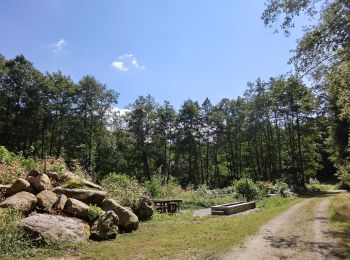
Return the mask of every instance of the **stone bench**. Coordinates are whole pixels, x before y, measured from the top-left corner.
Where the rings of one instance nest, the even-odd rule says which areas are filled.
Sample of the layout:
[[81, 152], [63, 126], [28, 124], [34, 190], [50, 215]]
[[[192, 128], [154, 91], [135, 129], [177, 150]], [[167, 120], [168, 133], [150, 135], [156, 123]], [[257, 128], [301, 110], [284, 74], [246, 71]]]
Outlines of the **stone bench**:
[[229, 215], [234, 214], [248, 210], [256, 208], [256, 202], [254, 201], [250, 201], [252, 202], [240, 202], [230, 203], [213, 206], [211, 208], [211, 214], [214, 215]]

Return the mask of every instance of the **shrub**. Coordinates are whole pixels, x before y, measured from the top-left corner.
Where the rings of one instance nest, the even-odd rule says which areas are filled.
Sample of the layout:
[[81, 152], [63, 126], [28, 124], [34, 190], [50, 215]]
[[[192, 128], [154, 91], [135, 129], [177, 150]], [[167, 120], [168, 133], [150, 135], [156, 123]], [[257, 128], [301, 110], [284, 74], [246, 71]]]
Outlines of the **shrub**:
[[339, 188], [349, 190], [350, 192], [350, 163], [346, 163], [348, 164], [345, 164], [338, 166], [338, 170], [337, 174], [339, 181], [340, 179], [339, 185], [338, 183]]
[[102, 179], [101, 184], [103, 189], [107, 191], [110, 197], [117, 201], [124, 206], [132, 207], [138, 205], [139, 201], [146, 193], [146, 189], [139, 184], [136, 179], [128, 177], [127, 175], [112, 173]]
[[11, 163], [12, 159], [12, 155], [4, 146], [0, 146], [0, 163], [4, 163], [7, 164]]
[[259, 191], [257, 186], [254, 182], [254, 181], [248, 178], [242, 178], [238, 180], [233, 182], [233, 186], [236, 193], [244, 198], [248, 201], [249, 201], [253, 200], [257, 198], [259, 194]]
[[20, 156], [20, 162], [22, 167], [24, 167], [25, 171], [28, 172], [29, 172], [35, 169], [38, 169], [38, 164], [36, 160], [35, 159], [31, 157], [25, 158], [21, 155]]
[[164, 197], [161, 180], [156, 176], [154, 176], [150, 181], [146, 181], [144, 184], [144, 186], [147, 190], [147, 191], [152, 198], [160, 197]]
[[273, 184], [271, 182], [265, 181], [257, 181], [256, 184], [258, 188], [259, 192], [259, 195], [261, 198], [266, 197], [271, 193], [272, 193], [274, 189], [273, 188]]
[[14, 153], [10, 153], [4, 146], [0, 146], [0, 183], [5, 184], [9, 184], [13, 182], [16, 178], [25, 176], [26, 171], [25, 167], [21, 164], [21, 159], [23, 159], [22, 155], [15, 155]]
[[104, 214], [104, 211], [99, 207], [95, 205], [90, 205], [87, 216], [87, 220], [91, 223], [98, 219], [100, 217]]
[[71, 179], [62, 184], [62, 187], [65, 188], [79, 188], [84, 187], [84, 181], [82, 179], [78, 178], [73, 178], [75, 179]]
[[11, 212], [5, 208], [0, 211], [0, 256], [11, 256], [20, 254], [24, 249], [29, 248], [30, 244], [31, 244], [29, 236], [25, 231], [19, 224], [20, 219], [20, 215], [15, 212]]
[[290, 189], [287, 183], [284, 182], [280, 180], [281, 181], [277, 181], [273, 186], [273, 192], [283, 197], [289, 197], [293, 196], [293, 194]]

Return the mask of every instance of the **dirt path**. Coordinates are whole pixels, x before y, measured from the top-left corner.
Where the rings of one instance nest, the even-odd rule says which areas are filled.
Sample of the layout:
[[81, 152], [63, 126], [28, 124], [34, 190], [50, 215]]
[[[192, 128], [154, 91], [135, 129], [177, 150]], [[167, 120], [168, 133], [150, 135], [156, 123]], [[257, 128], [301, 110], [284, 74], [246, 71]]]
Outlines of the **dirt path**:
[[327, 211], [330, 204], [330, 195], [318, 198], [306, 199], [290, 208], [286, 211], [269, 222], [261, 228], [258, 234], [248, 239], [243, 247], [234, 248], [222, 259], [245, 259], [249, 260], [262, 259], [342, 259], [337, 253], [337, 244], [330, 234], [330, 231]]

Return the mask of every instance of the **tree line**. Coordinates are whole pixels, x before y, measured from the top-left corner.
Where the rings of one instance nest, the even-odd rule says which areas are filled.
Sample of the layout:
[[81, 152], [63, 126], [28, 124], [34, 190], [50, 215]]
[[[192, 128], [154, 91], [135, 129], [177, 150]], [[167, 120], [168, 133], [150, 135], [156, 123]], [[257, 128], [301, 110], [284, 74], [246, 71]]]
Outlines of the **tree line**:
[[[204, 184], [210, 187], [222, 187], [243, 176], [248, 176], [254, 179], [274, 181], [280, 179], [298, 185], [304, 185], [310, 177], [329, 177], [338, 169], [349, 165], [350, 79], [349, 31], [350, 17], [348, 0], [328, 1], [319, 7], [315, 1], [270, 0], [262, 17], [267, 26], [274, 24], [281, 15], [285, 15], [281, 28], [288, 34], [294, 17], [302, 12], [312, 15], [319, 14], [319, 22], [308, 29], [298, 44], [291, 61], [296, 65], [295, 73], [271, 78], [267, 80], [258, 79], [248, 84], [244, 96], [233, 99], [224, 98], [217, 104], [212, 104], [208, 97], [203, 103], [188, 99], [177, 110], [167, 101], [159, 105], [152, 96], [141, 96], [128, 106], [125, 114], [116, 109], [119, 93], [109, 89], [89, 74], [76, 83], [60, 71], [43, 74], [21, 55], [9, 60], [0, 55], [0, 144], [12, 151], [42, 158], [46, 156], [62, 157], [67, 161], [76, 159], [99, 180], [112, 171], [137, 177], [140, 181], [149, 180], [156, 175], [166, 182], [175, 179], [183, 186]], [[306, 86], [301, 79], [307, 74], [312, 82], [312, 88]]]

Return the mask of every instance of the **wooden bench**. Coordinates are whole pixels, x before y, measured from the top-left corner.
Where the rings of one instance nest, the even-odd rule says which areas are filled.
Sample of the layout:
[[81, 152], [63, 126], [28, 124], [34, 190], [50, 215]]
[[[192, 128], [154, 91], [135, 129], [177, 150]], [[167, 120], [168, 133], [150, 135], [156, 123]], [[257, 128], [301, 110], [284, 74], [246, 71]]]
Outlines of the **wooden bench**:
[[173, 200], [153, 200], [153, 202], [157, 211], [158, 211], [161, 213], [175, 213], [179, 211], [180, 206], [182, 202], [182, 200], [178, 200], [177, 199]]

